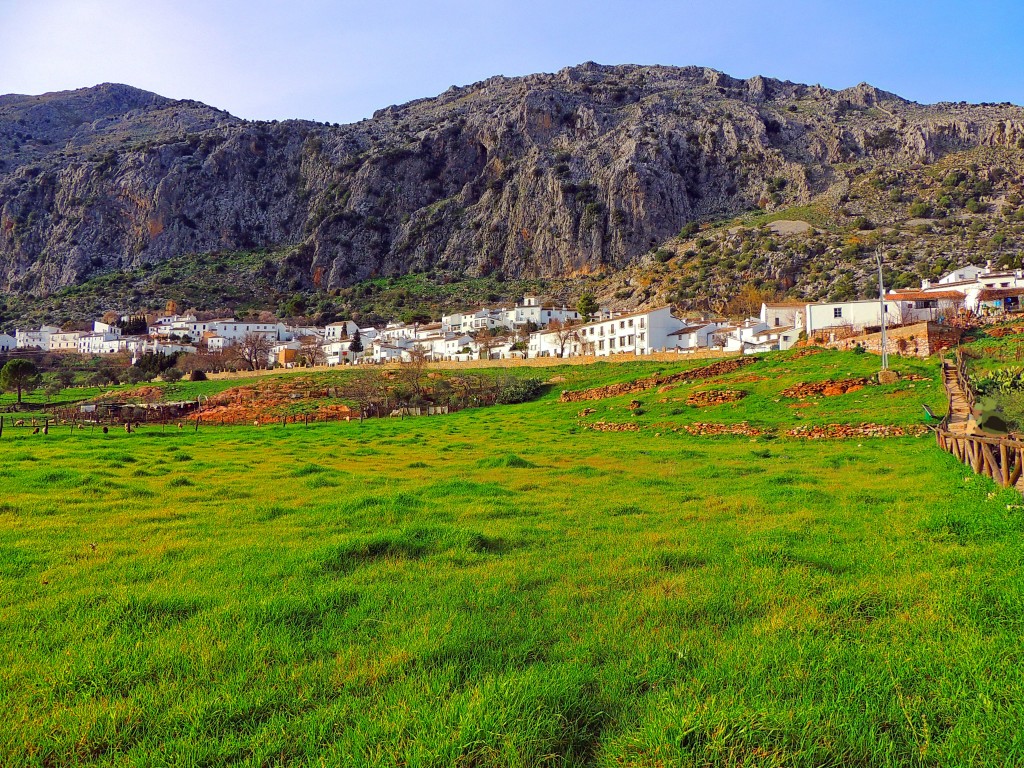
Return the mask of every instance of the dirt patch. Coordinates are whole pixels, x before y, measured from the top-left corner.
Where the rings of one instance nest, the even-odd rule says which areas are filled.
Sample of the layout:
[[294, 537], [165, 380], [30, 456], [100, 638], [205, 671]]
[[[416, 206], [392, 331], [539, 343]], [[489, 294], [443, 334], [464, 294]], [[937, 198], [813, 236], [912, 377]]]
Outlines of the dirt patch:
[[826, 380], [821, 382], [805, 383], [792, 386], [782, 391], [781, 395], [788, 398], [799, 399], [822, 396], [827, 397], [840, 395], [860, 390], [872, 383], [868, 378], [854, 378], [842, 380]]
[[986, 331], [987, 335], [992, 338], [1001, 338], [1009, 336], [1024, 334], [1024, 326], [1015, 326], [1011, 327], [1003, 327], [993, 328]]
[[578, 391], [562, 391], [560, 402], [576, 402], [609, 398], [623, 395], [639, 393], [667, 385], [710, 378], [730, 373], [757, 361], [757, 358], [746, 357], [726, 360], [691, 370], [675, 374], [654, 376], [642, 379]]
[[799, 220], [778, 220], [769, 223], [768, 226], [774, 233], [785, 236], [803, 234], [813, 230], [813, 227], [807, 222]]
[[323, 401], [341, 394], [339, 388], [314, 382], [307, 378], [296, 378], [289, 380], [264, 381], [257, 384], [232, 388], [211, 397], [205, 403], [199, 414], [205, 422], [217, 424], [252, 424], [287, 420], [292, 422], [305, 420], [307, 416], [294, 411], [301, 410], [307, 413], [310, 420], [335, 420], [349, 418], [357, 414], [348, 405], [336, 402], [318, 402], [302, 408], [303, 400]]
[[818, 347], [807, 347], [792, 354], [791, 359], [798, 359], [809, 356], [822, 353], [824, 350]]
[[844, 439], [866, 437], [920, 437], [929, 431], [927, 427], [923, 425], [898, 426], [892, 425], [883, 425], [872, 423], [863, 423], [859, 425], [847, 425], [833, 424], [818, 426], [802, 426], [787, 431], [786, 435], [793, 437], [808, 439]]
[[727, 390], [695, 391], [689, 395], [686, 400], [687, 405], [698, 407], [702, 407], [715, 406], [739, 401], [746, 396], [747, 393], [739, 390]]

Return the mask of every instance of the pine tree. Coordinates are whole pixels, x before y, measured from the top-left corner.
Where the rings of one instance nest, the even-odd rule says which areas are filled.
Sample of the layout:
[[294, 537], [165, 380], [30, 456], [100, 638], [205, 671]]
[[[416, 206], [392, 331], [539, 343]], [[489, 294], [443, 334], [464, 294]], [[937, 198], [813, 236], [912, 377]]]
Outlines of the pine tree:
[[361, 340], [360, 332], [358, 328], [356, 328], [352, 335], [351, 341], [349, 347], [349, 351], [354, 353], [363, 352], [363, 346]]

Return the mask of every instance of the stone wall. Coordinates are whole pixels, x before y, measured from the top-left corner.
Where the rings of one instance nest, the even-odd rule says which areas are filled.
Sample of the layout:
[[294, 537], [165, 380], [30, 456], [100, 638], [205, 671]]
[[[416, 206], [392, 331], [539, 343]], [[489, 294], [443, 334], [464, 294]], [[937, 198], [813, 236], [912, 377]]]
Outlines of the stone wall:
[[[924, 358], [954, 346], [959, 342], [962, 334], [961, 329], [933, 322], [925, 322], [916, 324], [887, 329], [887, 351], [891, 354], [920, 357]], [[881, 354], [881, 332], [824, 341], [820, 345], [831, 349], [850, 350], [857, 346], [864, 347], [867, 351], [877, 354]]]

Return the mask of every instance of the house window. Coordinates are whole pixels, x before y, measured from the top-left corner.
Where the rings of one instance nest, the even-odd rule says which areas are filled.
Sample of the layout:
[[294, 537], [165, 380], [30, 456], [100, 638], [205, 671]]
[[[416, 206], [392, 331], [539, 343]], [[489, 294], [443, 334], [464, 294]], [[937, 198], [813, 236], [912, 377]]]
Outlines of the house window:
[[635, 339], [636, 338], [632, 335], [631, 335], [627, 337], [627, 343], [629, 344], [633, 344]]
[[774, 320], [774, 325], [777, 327], [781, 325], [781, 318], [777, 316], [776, 316]]
[[609, 339], [609, 349], [611, 349], [615, 348], [616, 344], [615, 345], [616, 339], [613, 337]]
[[619, 321], [619, 328], [625, 328], [625, 322], [623, 321]]
[[604, 340], [602, 339], [598, 341], [598, 343], [597, 348], [600, 350], [604, 350]]
[[637, 336], [638, 341], [643, 342], [645, 339], [645, 333], [640, 332]]
[[629, 327], [633, 327], [634, 323], [634, 321], [633, 319], [629, 319], [628, 321], [628, 325]]
[[840, 307], [835, 307], [833, 310], [833, 317], [836, 318], [841, 318], [842, 316], [842, 308]]
[[639, 323], [639, 327], [643, 328], [644, 326], [645, 328], [645, 320], [644, 318], [640, 318]]

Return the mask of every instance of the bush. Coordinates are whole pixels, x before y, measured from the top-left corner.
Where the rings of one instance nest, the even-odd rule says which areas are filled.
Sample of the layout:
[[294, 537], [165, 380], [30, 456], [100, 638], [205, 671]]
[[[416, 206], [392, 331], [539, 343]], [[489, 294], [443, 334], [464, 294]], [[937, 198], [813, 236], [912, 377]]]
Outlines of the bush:
[[171, 367], [162, 372], [161, 377], [163, 381], [171, 383], [179, 381], [183, 377], [183, 373], [179, 368]]
[[930, 218], [932, 213], [931, 205], [930, 207], [926, 202], [920, 201], [911, 205], [909, 209], [909, 214], [911, 218]]
[[134, 365], [128, 368], [121, 380], [129, 384], [138, 384], [144, 381], [151, 381], [154, 377], [153, 372], [147, 371]]
[[496, 400], [497, 404], [513, 404], [526, 402], [535, 399], [541, 394], [543, 387], [541, 380], [536, 378], [525, 378], [509, 377], [498, 380], [498, 390]]
[[193, 382], [206, 381], [207, 379], [206, 373], [200, 369], [195, 369], [191, 371], [189, 376], [189, 380]]

